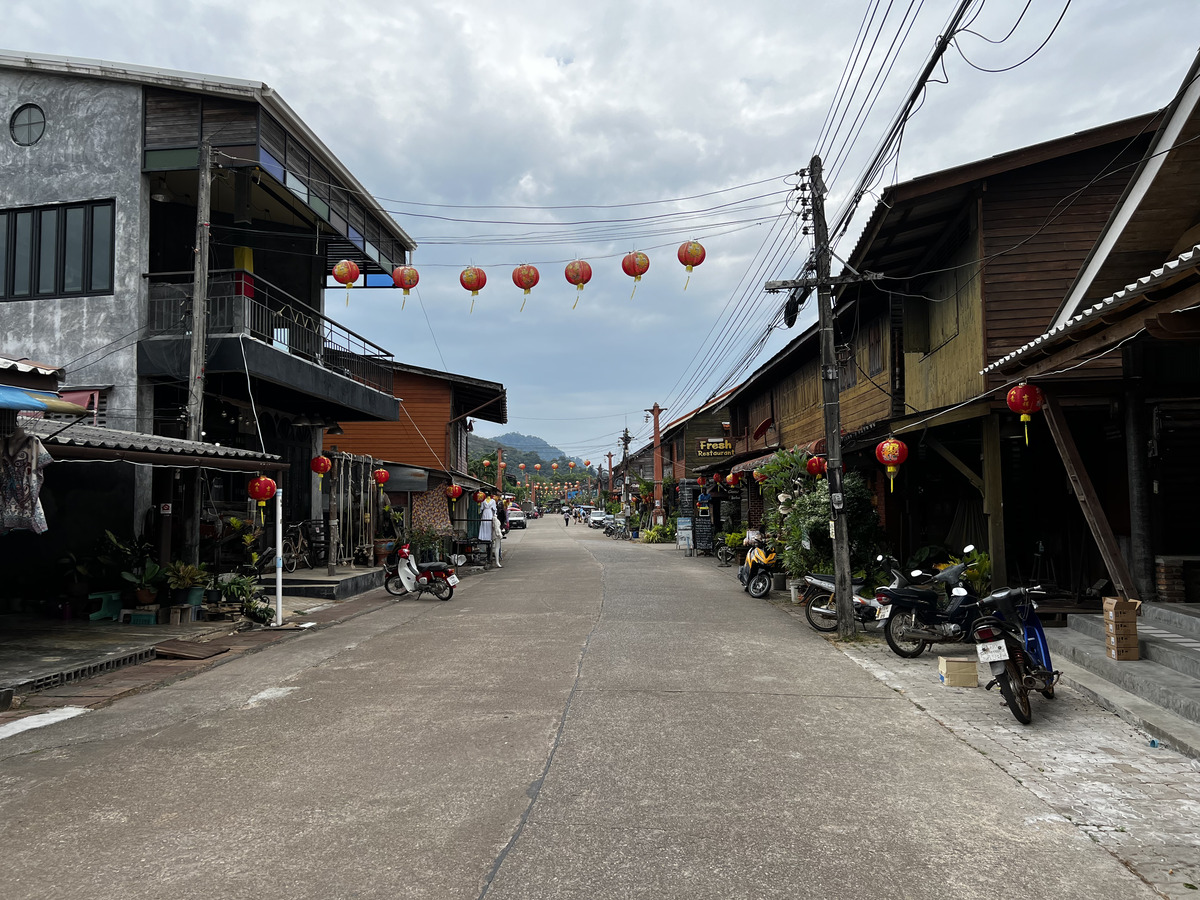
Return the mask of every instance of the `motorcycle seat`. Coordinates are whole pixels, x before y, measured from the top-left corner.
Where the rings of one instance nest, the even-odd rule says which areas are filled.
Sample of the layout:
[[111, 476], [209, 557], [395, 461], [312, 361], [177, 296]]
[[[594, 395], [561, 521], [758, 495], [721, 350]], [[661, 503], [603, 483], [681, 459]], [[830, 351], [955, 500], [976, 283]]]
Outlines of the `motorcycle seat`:
[[424, 563], [418, 563], [418, 570], [422, 572], [437, 571], [445, 571], [450, 567], [447, 563], [438, 561], [440, 562]]
[[883, 588], [880, 592], [895, 600], [908, 600], [916, 602], [926, 602], [938, 599], [939, 595], [937, 590], [914, 587], [905, 587], [903, 588]]

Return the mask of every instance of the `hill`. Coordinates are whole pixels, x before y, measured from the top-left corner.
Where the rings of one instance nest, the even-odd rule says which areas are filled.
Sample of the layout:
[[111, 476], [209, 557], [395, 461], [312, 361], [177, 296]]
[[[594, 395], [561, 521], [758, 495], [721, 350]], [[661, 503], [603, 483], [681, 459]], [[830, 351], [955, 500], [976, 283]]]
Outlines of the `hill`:
[[509, 432], [495, 437], [491, 441], [507, 448], [535, 454], [541, 457], [544, 462], [560, 458], [566, 455], [561, 450], [551, 445], [540, 437], [513, 432]]

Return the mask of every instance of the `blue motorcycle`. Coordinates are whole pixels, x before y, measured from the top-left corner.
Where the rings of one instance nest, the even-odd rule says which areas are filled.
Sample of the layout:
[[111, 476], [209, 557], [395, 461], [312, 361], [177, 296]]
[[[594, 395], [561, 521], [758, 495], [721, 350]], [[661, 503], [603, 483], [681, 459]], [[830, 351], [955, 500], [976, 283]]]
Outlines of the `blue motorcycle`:
[[1036, 612], [1035, 595], [1041, 592], [1037, 589], [1001, 588], [978, 600], [979, 616], [974, 622], [973, 631], [979, 659], [989, 664], [994, 678], [985, 688], [998, 687], [1006, 703], [1016, 719], [1023, 724], [1029, 724], [1032, 718], [1028, 692], [1038, 690], [1048, 699], [1054, 699], [1054, 687], [1062, 673], [1054, 671], [1042, 624]]

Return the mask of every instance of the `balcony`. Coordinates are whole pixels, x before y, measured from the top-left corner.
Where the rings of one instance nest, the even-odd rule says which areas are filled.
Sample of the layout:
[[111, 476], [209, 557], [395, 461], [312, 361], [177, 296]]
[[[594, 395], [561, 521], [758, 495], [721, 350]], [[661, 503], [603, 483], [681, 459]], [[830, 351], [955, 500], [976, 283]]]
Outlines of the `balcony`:
[[[374, 418], [394, 420], [398, 414], [393, 392], [393, 358], [390, 352], [317, 312], [261, 277], [241, 270], [221, 270], [210, 273], [207, 314], [208, 350], [206, 370], [210, 388], [220, 390], [216, 383], [223, 373], [255, 376], [275, 386], [275, 405], [314, 413], [318, 408], [335, 419]], [[193, 272], [151, 274], [146, 342], [189, 340], [192, 309]], [[139, 355], [139, 372], [151, 376], [178, 376], [165, 361], [178, 365], [179, 353], [145, 353]]]

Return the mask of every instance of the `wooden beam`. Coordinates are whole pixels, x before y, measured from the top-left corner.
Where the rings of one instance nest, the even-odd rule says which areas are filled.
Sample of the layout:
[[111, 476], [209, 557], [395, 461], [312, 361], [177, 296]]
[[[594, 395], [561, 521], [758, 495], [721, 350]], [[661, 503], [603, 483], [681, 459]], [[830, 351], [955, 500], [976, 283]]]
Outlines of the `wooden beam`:
[[981, 437], [983, 462], [984, 508], [988, 531], [989, 551], [992, 567], [992, 586], [996, 587], [1008, 584], [1006, 556], [1001, 447], [999, 427], [999, 415], [993, 413], [981, 421]]
[[981, 494], [985, 493], [983, 480], [967, 465], [935, 438], [927, 435], [922, 439], [925, 444], [945, 459], [948, 463], [967, 479], [970, 484], [978, 490]]
[[1137, 590], [1103, 509], [1100, 504], [1092, 483], [1083, 464], [1061, 408], [1053, 396], [1047, 395], [1043, 409], [1050, 429], [1078, 500], [1084, 517], [1095, 540], [1117, 593], [1125, 599], [1139, 599]]
[[897, 435], [915, 431], [930, 427], [936, 427], [986, 416], [992, 411], [990, 401], [984, 400], [957, 407], [951, 407], [939, 413], [919, 413], [900, 420], [893, 420], [890, 432]]

